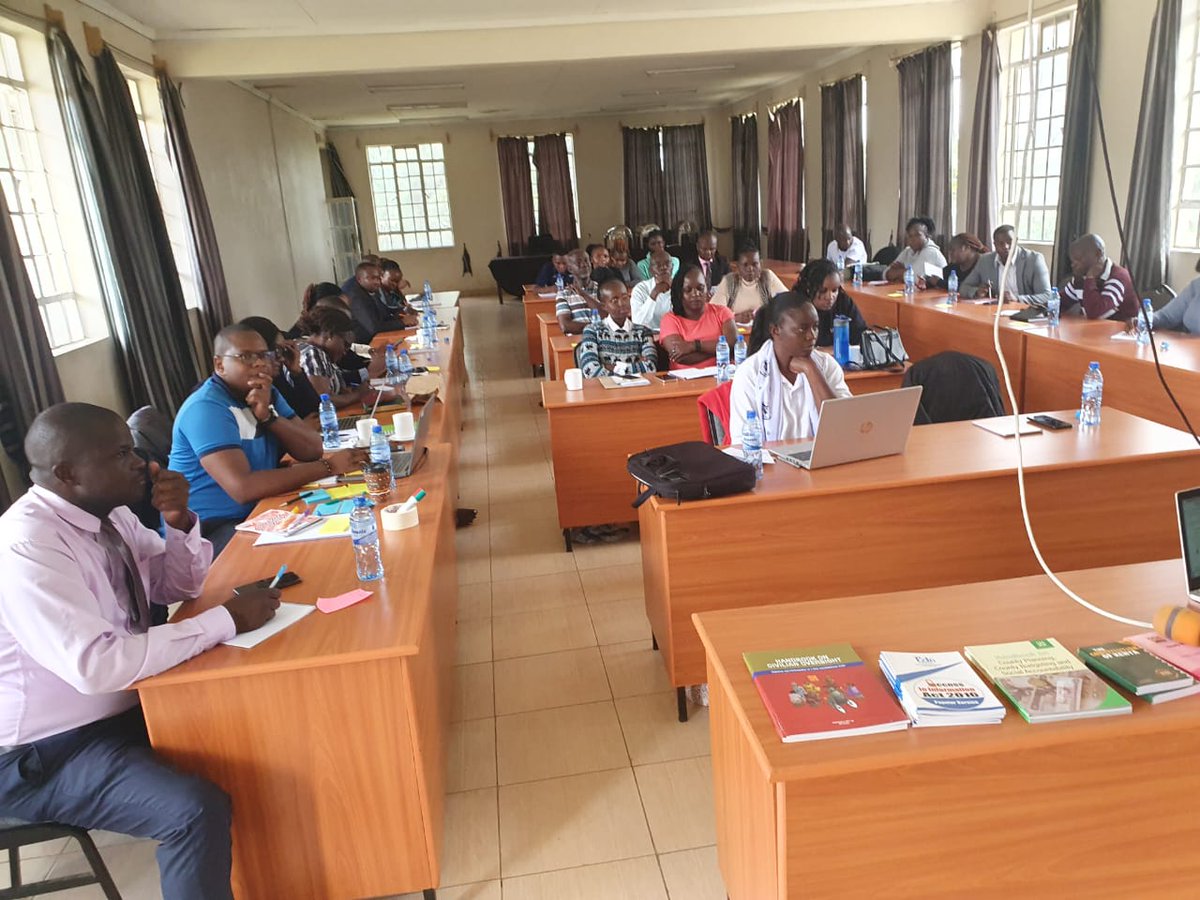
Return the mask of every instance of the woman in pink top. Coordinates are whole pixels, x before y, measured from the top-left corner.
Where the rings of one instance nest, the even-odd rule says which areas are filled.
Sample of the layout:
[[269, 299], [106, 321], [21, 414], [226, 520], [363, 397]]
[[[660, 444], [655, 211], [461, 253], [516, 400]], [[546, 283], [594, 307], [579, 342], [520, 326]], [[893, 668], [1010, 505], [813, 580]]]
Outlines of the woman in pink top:
[[669, 356], [671, 369], [700, 368], [714, 365], [717, 340], [724, 334], [731, 351], [737, 339], [733, 312], [727, 307], [709, 303], [708, 290], [703, 272], [698, 265], [684, 265], [672, 281], [671, 294], [672, 312], [666, 313], [660, 322], [659, 341]]

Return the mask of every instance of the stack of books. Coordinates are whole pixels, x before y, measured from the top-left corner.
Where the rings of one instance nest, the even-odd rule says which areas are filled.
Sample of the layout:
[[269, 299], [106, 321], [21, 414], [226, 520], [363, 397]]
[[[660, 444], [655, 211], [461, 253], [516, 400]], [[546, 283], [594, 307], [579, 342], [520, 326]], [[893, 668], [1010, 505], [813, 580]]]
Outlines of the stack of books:
[[1132, 709], [1130, 703], [1053, 638], [964, 647], [965, 656], [1003, 692], [1027, 721], [1037, 723], [1130, 713]]
[[1141, 690], [1122, 682], [1122, 678], [1133, 679], [1123, 671], [1120, 676], [1115, 672], [1108, 676], [1151, 703], [1163, 702], [1200, 693], [1200, 647], [1181, 644], [1153, 632], [1130, 636], [1118, 644], [1132, 646], [1149, 656], [1149, 664], [1157, 663], [1154, 670], [1162, 672], [1152, 685], [1166, 684], [1162, 687], [1152, 686], [1148, 691], [1144, 685]]
[[988, 724], [1000, 724], [1007, 710], [959, 652], [910, 653], [882, 651], [879, 658], [880, 668], [913, 724], [918, 727]]

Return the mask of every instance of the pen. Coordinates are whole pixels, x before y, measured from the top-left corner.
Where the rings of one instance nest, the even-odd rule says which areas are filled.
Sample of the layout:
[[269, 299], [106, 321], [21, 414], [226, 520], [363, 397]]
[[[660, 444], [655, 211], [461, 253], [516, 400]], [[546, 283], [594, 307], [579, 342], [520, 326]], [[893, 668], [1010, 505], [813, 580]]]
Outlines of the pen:
[[415, 508], [418, 502], [426, 497], [426, 491], [422, 489], [412, 495], [402, 506], [400, 511], [403, 513]]
[[281, 565], [275, 576], [269, 585], [269, 589], [274, 589], [278, 584], [285, 573], [287, 568], [287, 563]]

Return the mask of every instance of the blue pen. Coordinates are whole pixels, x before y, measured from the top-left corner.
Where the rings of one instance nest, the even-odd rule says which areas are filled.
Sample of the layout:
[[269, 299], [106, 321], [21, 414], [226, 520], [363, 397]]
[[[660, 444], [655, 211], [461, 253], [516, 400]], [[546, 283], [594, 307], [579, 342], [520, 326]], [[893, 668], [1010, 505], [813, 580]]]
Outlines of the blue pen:
[[287, 563], [281, 565], [276, 575], [269, 585], [268, 589], [272, 589], [276, 588], [279, 582], [287, 570]]

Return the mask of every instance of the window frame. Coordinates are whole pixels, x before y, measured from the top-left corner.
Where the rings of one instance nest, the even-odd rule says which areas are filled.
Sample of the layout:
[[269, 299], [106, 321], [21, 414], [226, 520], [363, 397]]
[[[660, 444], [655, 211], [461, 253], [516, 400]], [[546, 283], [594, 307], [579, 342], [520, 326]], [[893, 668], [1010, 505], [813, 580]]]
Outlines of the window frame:
[[[376, 239], [379, 252], [404, 252], [454, 248], [456, 244], [454, 233], [444, 143], [440, 141], [423, 141], [413, 144], [371, 144], [365, 148], [369, 184], [376, 228]], [[381, 151], [387, 151], [391, 159], [384, 159]], [[414, 174], [418, 183], [414, 193]], [[414, 227], [406, 227], [406, 221], [411, 222]]]
[[[1200, 1], [1185, 0], [1182, 11], [1178, 53], [1179, 64], [1176, 72], [1174, 133], [1179, 136], [1173, 148], [1169, 247], [1171, 252], [1200, 253]], [[1193, 235], [1190, 243], [1179, 240], [1185, 214], [1190, 221]], [[1193, 178], [1195, 200], [1184, 199], [1190, 173]]]

